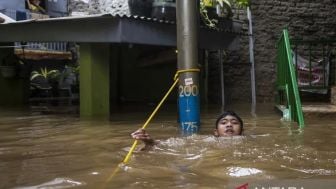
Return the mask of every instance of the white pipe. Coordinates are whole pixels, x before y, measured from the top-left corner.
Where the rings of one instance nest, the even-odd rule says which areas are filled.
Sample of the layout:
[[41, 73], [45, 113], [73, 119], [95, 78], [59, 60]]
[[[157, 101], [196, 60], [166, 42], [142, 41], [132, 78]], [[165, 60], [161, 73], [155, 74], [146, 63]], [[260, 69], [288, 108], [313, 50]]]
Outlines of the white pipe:
[[221, 85], [221, 97], [222, 105], [221, 109], [222, 107], [222, 112], [224, 112], [225, 108], [225, 90], [224, 77], [224, 73], [223, 58], [223, 54], [222, 50], [218, 50], [219, 60], [220, 65], [220, 69]]
[[250, 7], [247, 7], [247, 16], [249, 23], [248, 33], [249, 35], [249, 55], [251, 66], [250, 73], [251, 71], [251, 94], [252, 100], [251, 109], [251, 113], [253, 117], [256, 117], [256, 95], [255, 72], [254, 53], [254, 44], [252, 26], [252, 17]]

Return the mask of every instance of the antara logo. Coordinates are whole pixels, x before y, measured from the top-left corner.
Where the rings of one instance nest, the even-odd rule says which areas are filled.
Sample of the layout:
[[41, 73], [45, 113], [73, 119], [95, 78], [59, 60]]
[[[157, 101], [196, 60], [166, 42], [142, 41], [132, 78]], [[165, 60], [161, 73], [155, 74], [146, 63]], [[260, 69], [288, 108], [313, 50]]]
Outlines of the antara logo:
[[237, 187], [236, 189], [248, 189], [248, 183], [246, 183], [242, 185]]
[[[264, 187], [262, 186], [260, 187], [257, 186], [251, 189], [304, 189], [304, 187], [298, 187], [290, 186], [286, 187], [282, 186], [272, 186]], [[236, 189], [249, 189], [248, 184], [249, 183], [246, 183], [242, 185], [235, 188]]]
[[304, 187], [290, 187], [292, 186], [288, 187], [282, 187], [276, 186], [273, 186], [269, 187], [256, 187], [253, 189], [304, 189]]

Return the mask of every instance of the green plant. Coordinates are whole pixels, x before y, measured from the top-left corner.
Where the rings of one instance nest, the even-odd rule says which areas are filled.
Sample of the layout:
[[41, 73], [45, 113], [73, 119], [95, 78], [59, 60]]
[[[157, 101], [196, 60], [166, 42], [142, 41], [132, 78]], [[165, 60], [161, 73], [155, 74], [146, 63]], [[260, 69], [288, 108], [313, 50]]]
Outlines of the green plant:
[[56, 80], [57, 80], [57, 79], [60, 75], [60, 74], [59, 70], [49, 70], [45, 67], [40, 69], [40, 72], [36, 71], [34, 71], [31, 73], [31, 77], [30, 79], [31, 81], [36, 78], [39, 77], [41, 77], [49, 81]]
[[72, 72], [75, 74], [79, 74], [80, 66], [81, 65], [74, 65], [76, 66], [72, 66]]
[[218, 5], [221, 15], [217, 15], [223, 17], [232, 17], [232, 11], [231, 4], [230, 0], [201, 0], [200, 3], [200, 11], [201, 17], [205, 23], [205, 24], [211, 28], [216, 28], [216, 26], [218, 22], [217, 18], [213, 18], [210, 16], [209, 15], [208, 10], [210, 9], [214, 9], [215, 11]]
[[249, 6], [250, 2], [250, 0], [234, 0], [233, 2], [239, 7], [245, 7]]
[[69, 77], [74, 77], [73, 80], [73, 84], [78, 84], [78, 80], [79, 74], [80, 65], [69, 65], [71, 66], [66, 65], [64, 71], [60, 74], [60, 78], [62, 81], [63, 83], [63, 80]]
[[205, 23], [205, 24], [211, 28], [216, 28], [216, 26], [218, 22], [217, 18], [213, 18], [209, 17], [208, 12], [208, 8], [215, 8], [218, 6], [220, 11], [218, 11], [222, 14], [217, 16], [230, 18], [233, 16], [233, 12], [232, 11], [233, 7], [245, 7], [249, 6], [249, 0], [201, 0], [200, 3], [200, 11], [201, 17]]

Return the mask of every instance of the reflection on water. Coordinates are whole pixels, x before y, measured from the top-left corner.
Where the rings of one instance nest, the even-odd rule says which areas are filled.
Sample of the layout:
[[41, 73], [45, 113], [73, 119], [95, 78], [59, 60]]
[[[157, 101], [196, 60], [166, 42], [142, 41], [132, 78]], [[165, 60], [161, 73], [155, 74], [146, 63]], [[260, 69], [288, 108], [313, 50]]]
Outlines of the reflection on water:
[[336, 179], [336, 154], [335, 150], [336, 136], [336, 125], [333, 119], [316, 119], [306, 120], [307, 126], [304, 132], [296, 130], [287, 123], [282, 123], [279, 116], [272, 111], [266, 111], [259, 114], [257, 119], [252, 119], [246, 111], [242, 113], [245, 123], [245, 136], [226, 138], [216, 138], [212, 136], [213, 126], [217, 115], [215, 110], [202, 113], [202, 130], [200, 135], [179, 138], [176, 120], [176, 113], [161, 112], [147, 128], [153, 137], [162, 141], [150, 152], [135, 152], [132, 156], [130, 163], [120, 168], [118, 173], [106, 183], [113, 171], [124, 157], [132, 144], [129, 134], [141, 126], [147, 117], [146, 113], [115, 114], [110, 121], [97, 121], [81, 120], [75, 116], [53, 115], [43, 115], [20, 112], [7, 112], [2, 110], [0, 114], [0, 188], [117, 188], [230, 188], [247, 182], [252, 183], [262, 180], [285, 179]]

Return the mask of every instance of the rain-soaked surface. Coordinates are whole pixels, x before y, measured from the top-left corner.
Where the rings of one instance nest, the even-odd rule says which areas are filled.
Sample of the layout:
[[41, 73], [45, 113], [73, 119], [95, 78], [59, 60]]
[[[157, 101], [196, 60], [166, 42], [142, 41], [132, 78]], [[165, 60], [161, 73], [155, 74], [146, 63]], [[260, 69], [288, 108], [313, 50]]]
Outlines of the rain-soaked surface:
[[213, 138], [212, 133], [215, 121], [220, 108], [210, 108], [206, 111], [202, 111], [202, 130], [199, 136], [179, 137], [176, 109], [170, 110], [163, 108], [150, 124], [147, 130], [154, 138], [162, 140], [151, 152], [135, 152], [127, 165], [117, 165], [122, 161], [133, 142], [129, 135], [133, 131], [142, 126], [151, 111], [127, 111], [113, 114], [110, 121], [103, 121], [81, 120], [75, 115], [49, 115], [20, 111], [0, 110], [0, 188], [85, 188], [225, 188], [236, 188], [247, 183], [250, 188], [285, 187], [296, 186], [296, 188], [336, 188], [336, 182], [336, 118], [330, 117], [324, 117], [306, 118], [306, 127], [303, 132], [298, 131], [294, 125], [280, 121], [280, 117], [270, 105], [263, 107], [259, 107], [258, 118], [253, 118], [248, 114], [249, 107], [241, 107], [237, 109], [244, 121], [245, 135], [240, 137], [224, 138]]

